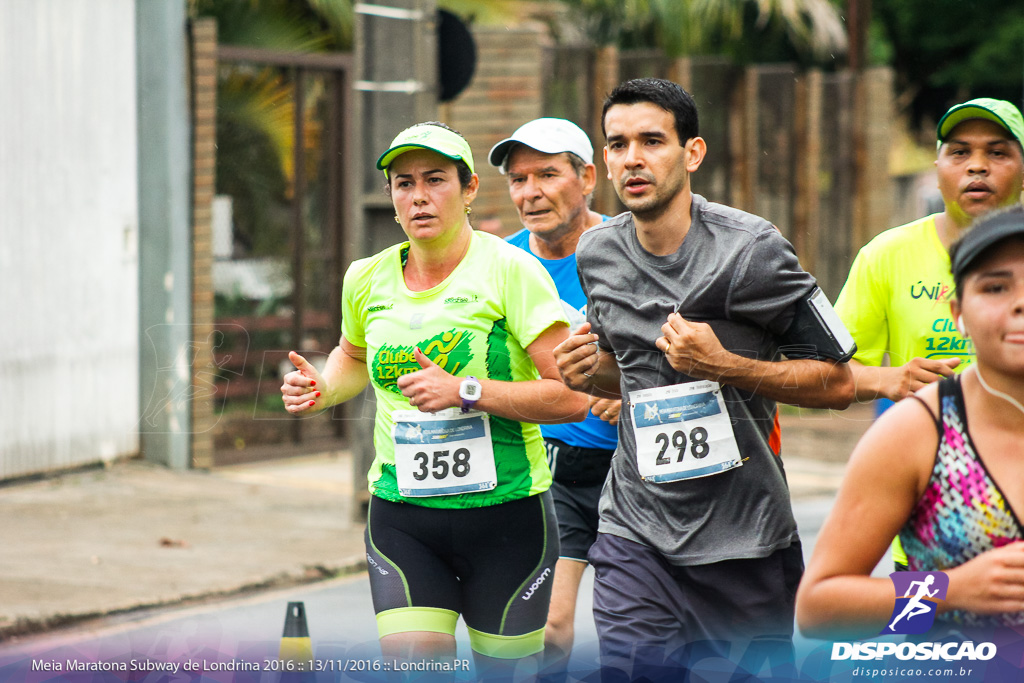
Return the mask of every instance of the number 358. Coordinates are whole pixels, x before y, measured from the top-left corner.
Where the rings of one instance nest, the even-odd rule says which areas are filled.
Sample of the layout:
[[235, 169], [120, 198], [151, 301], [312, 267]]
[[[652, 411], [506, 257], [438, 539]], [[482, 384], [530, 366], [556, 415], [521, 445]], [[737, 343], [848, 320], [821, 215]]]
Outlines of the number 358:
[[[448, 450], [433, 451], [432, 468], [430, 456], [424, 452], [415, 453], [414, 460], [421, 466], [412, 474], [416, 480], [422, 481], [432, 474], [434, 478], [439, 480], [447, 477], [450, 471], [456, 477], [466, 477], [470, 471], [470, 451], [465, 448], [458, 448], [453, 453]], [[447, 460], [450, 455], [452, 459], [451, 466]]]

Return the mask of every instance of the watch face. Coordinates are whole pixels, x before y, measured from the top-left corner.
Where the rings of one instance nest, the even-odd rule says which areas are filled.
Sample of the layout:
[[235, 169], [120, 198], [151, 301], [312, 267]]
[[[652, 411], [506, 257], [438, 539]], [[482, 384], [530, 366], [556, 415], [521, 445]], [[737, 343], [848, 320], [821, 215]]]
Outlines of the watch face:
[[460, 385], [460, 397], [468, 401], [474, 401], [478, 399], [481, 392], [481, 386], [479, 382], [474, 379], [464, 379]]

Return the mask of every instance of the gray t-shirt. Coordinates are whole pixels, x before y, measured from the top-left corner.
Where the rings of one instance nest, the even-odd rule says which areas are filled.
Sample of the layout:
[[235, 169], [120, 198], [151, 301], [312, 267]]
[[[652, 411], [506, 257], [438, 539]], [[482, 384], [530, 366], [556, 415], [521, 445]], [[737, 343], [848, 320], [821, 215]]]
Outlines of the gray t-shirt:
[[[662, 257], [650, 254], [639, 244], [631, 213], [622, 214], [582, 234], [577, 251], [578, 271], [588, 299], [588, 317], [603, 349], [613, 351], [620, 369], [623, 400], [632, 391], [689, 382], [695, 379], [675, 371], [654, 344], [668, 315], [677, 308], [686, 320], [708, 323], [726, 350], [760, 360], [779, 360], [779, 338], [791, 324], [797, 305], [816, 286], [812, 276], [803, 271], [789, 242], [765, 219], [693, 195], [691, 226], [677, 253]], [[743, 465], [712, 476], [664, 483], [648, 483], [639, 476], [631, 414], [624, 404], [619, 423], [619, 444], [601, 497], [599, 530], [654, 547], [673, 565], [696, 565], [731, 559], [764, 557], [799, 540], [781, 460], [771, 449], [768, 442], [776, 425], [776, 403], [722, 383], [722, 391]]]

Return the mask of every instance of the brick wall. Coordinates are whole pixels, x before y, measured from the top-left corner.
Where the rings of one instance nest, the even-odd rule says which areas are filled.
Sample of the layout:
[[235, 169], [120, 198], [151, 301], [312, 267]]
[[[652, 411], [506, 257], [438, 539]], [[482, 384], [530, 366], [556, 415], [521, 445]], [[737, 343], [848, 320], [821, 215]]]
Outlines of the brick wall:
[[213, 427], [216, 419], [213, 409], [213, 396], [215, 371], [213, 355], [214, 331], [214, 294], [212, 276], [213, 249], [212, 244], [212, 203], [215, 190], [217, 33], [216, 22], [211, 19], [200, 19], [192, 25], [192, 39], [193, 165], [192, 217], [193, 231], [193, 300], [192, 323], [195, 358], [192, 363], [192, 467], [207, 468], [213, 465]]
[[487, 155], [492, 146], [509, 135], [523, 123], [543, 115], [543, 76], [542, 69], [547, 33], [545, 27], [528, 25], [514, 28], [477, 28], [473, 31], [478, 53], [476, 70], [472, 82], [455, 100], [440, 107], [439, 115], [442, 120], [462, 132], [472, 147], [477, 172], [480, 178], [480, 190], [473, 206], [473, 225], [480, 228], [482, 222], [495, 219], [501, 222], [500, 234], [510, 234], [521, 227], [516, 211], [509, 197], [505, 178], [487, 162]]

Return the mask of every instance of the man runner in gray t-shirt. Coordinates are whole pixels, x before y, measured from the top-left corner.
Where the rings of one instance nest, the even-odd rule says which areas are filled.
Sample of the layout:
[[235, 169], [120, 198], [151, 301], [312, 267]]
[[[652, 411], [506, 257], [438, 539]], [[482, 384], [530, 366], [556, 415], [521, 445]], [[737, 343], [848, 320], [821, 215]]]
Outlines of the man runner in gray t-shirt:
[[817, 408], [846, 408], [854, 393], [846, 361], [853, 352], [852, 342], [812, 277], [802, 270], [791, 246], [767, 220], [692, 195], [688, 176], [699, 168], [707, 147], [697, 133], [697, 113], [692, 98], [676, 84], [658, 79], [639, 79], [619, 85], [605, 101], [603, 117], [609, 178], [629, 211], [583, 234], [577, 249], [578, 270], [587, 299], [588, 321], [556, 350], [556, 360], [568, 386], [600, 396], [623, 398], [618, 447], [601, 497], [599, 536], [588, 557], [595, 568], [594, 609], [604, 666], [625, 669], [634, 679], [649, 667], [685, 666], [696, 642], [705, 642], [717, 655], [729, 657], [729, 643], [768, 642], [791, 648], [795, 592], [804, 566], [781, 459], [776, 401]]

